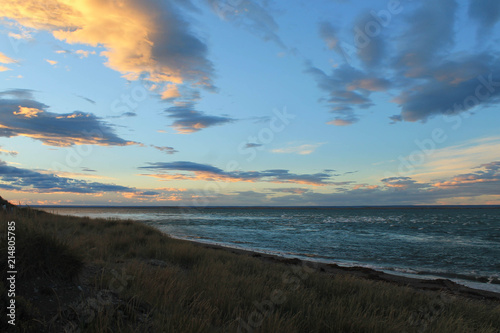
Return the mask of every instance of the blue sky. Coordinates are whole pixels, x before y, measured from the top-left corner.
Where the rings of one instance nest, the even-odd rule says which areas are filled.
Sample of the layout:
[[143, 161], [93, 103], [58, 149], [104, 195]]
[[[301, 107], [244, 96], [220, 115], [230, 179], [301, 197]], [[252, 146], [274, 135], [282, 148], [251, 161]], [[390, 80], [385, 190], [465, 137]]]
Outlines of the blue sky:
[[500, 3], [496, 1], [263, 1], [251, 0], [89, 1], [6, 1], [0, 11], [0, 194], [15, 203], [55, 205], [334, 205], [500, 204], [500, 51]]

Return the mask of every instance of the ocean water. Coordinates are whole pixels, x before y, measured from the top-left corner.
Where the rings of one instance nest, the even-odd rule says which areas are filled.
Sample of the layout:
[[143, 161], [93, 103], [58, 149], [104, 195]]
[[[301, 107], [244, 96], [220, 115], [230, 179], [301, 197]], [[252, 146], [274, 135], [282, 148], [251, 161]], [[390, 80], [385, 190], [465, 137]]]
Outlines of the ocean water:
[[446, 278], [471, 287], [500, 292], [500, 209], [496, 208], [295, 208], [201, 208], [192, 209], [147, 207], [119, 208], [64, 207], [60, 208], [43, 208], [47, 211], [65, 215], [86, 216], [103, 218], [132, 219], [152, 226], [174, 237], [188, 239], [286, 256], [350, 266], [363, 266], [385, 271], [389, 273], [416, 276], [423, 278]]

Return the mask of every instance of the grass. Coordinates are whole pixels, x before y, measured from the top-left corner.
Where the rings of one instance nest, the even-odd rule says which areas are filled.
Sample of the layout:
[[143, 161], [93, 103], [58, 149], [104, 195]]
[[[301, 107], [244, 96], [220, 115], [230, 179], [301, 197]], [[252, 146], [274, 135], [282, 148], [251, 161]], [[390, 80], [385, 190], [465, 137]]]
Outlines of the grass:
[[[487, 332], [498, 333], [500, 329], [500, 303], [464, 299], [437, 292], [425, 292], [381, 282], [365, 280], [349, 276], [329, 276], [306, 266], [266, 262], [250, 256], [234, 254], [228, 251], [211, 249], [185, 241], [170, 238], [153, 228], [136, 222], [58, 216], [30, 209], [17, 209], [11, 213], [1, 215], [2, 226], [1, 237], [5, 237], [7, 220], [16, 220], [18, 286], [19, 292], [16, 297], [18, 306], [17, 331], [118, 332], [385, 332]], [[44, 281], [53, 286], [48, 292], [33, 292], [33, 288]], [[51, 309], [42, 307], [45, 296], [56, 300]], [[7, 286], [3, 275], [0, 287], [5, 303]], [[6, 243], [2, 241], [0, 252], [7, 253]], [[6, 263], [2, 255], [2, 272], [6, 272]], [[84, 290], [74, 295], [69, 291], [78, 291], [79, 285]]]

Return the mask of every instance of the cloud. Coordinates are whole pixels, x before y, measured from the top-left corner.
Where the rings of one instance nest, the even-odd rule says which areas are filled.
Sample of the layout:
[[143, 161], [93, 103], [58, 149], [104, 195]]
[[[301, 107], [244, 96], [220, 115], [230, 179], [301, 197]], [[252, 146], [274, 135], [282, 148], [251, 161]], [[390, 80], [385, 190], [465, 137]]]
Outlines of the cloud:
[[353, 115], [346, 115], [341, 118], [339, 116], [338, 118], [331, 121], [327, 122], [327, 124], [338, 126], [346, 126], [351, 125], [357, 122], [359, 119], [357, 116]]
[[[48, 106], [33, 99], [31, 90], [7, 90], [0, 94], [0, 137], [6, 137], [23, 136], [32, 138], [41, 141], [46, 145], [65, 147], [75, 145], [91, 144], [98, 145], [111, 145], [122, 146], [136, 144], [136, 142], [124, 140], [116, 135], [112, 127], [93, 114], [79, 111], [74, 111], [73, 113], [59, 114], [47, 111]], [[1, 96], [11, 95], [15, 99], [5, 99]]]
[[[237, 26], [240, 26], [266, 41], [272, 41], [282, 48], [286, 48], [277, 33], [279, 26], [265, 7], [266, 1], [244, 0], [204, 0], [220, 18]], [[262, 6], [259, 2], [263, 3]]]
[[271, 189], [267, 189], [271, 192], [280, 193], [292, 194], [297, 195], [301, 195], [310, 191], [309, 189], [301, 188], [269, 188]]
[[194, 109], [194, 103], [187, 102], [185, 103], [176, 103], [177, 105], [170, 107], [165, 110], [169, 118], [175, 119], [172, 125], [179, 133], [186, 134], [196, 132], [208, 127], [230, 123], [234, 122], [235, 120], [229, 117], [208, 115], [203, 112]]
[[181, 95], [178, 88], [175, 84], [168, 84], [162, 93], [161, 98], [165, 100], [168, 100], [177, 98], [181, 96]]
[[274, 153], [297, 154], [302, 155], [308, 155], [312, 153], [319, 147], [325, 143], [317, 143], [315, 144], [305, 144], [297, 146], [293, 146], [284, 148], [274, 149], [271, 151]]
[[165, 146], [161, 146], [149, 145], [152, 147], [166, 154], [170, 155], [179, 152], [176, 150], [172, 147]]
[[57, 61], [53, 60], [46, 59], [46, 62], [50, 63], [49, 64], [54, 66], [55, 65], [58, 63]]
[[477, 33], [479, 38], [483, 38], [486, 34], [490, 32], [493, 27], [500, 21], [500, 2], [493, 0], [488, 0], [478, 1], [470, 0], [469, 3], [468, 13], [470, 17], [476, 21], [479, 26]]
[[111, 119], [116, 119], [132, 117], [136, 117], [138, 115], [134, 112], [126, 112], [119, 115], [111, 116], [107, 116], [104, 118]]
[[328, 49], [337, 51], [338, 52], [340, 51], [339, 44], [340, 41], [338, 35], [338, 29], [335, 28], [331, 23], [327, 22], [321, 22], [319, 25], [319, 30], [320, 36], [324, 41]]
[[262, 145], [264, 144], [252, 143], [249, 143], [245, 144], [244, 148], [256, 148], [264, 146]]
[[[260, 182], [283, 183], [290, 183], [312, 185], [316, 186], [333, 185], [336, 183], [331, 182], [331, 175], [326, 172], [311, 174], [297, 174], [291, 173], [287, 170], [279, 169], [260, 171], [224, 171], [221, 169], [210, 165], [184, 161], [148, 163], [148, 166], [139, 167], [139, 169], [154, 171], [162, 171], [162, 173], [150, 174], [147, 176], [152, 176], [164, 180], [195, 180], [214, 181], [237, 182]], [[172, 171], [180, 171], [184, 173], [172, 173]]]
[[55, 53], [60, 54], [72, 54], [76, 55], [80, 58], [82, 59], [87, 57], [90, 55], [94, 55], [98, 53], [94, 50], [95, 51], [81, 50], [73, 50], [59, 49], [61, 50], [56, 50]]
[[479, 195], [488, 198], [497, 198], [500, 194], [500, 161], [495, 161], [475, 167], [472, 172], [453, 176], [447, 179], [427, 182], [419, 182], [409, 177], [389, 177], [381, 180], [382, 185], [352, 184], [351, 188], [339, 192], [329, 193], [320, 193], [309, 191], [304, 193], [299, 196], [295, 194], [276, 197], [267, 198], [267, 202], [271, 205], [305, 205], [328, 206], [409, 205], [439, 204], [449, 199], [455, 200], [459, 199], [463, 202], [473, 202]]
[[398, 65], [402, 67], [405, 74], [411, 76], [413, 71], [417, 70], [422, 66], [428, 65], [442, 56], [441, 52], [445, 51], [454, 45], [454, 36], [455, 32], [454, 28], [456, 12], [458, 6], [455, 0], [447, 0], [437, 1], [425, 0], [420, 3], [420, 7], [407, 17], [408, 29], [401, 35], [399, 48], [402, 50], [399, 56]]
[[29, 89], [10, 89], [0, 93], [0, 97], [4, 96], [8, 96], [13, 97], [19, 99], [34, 99], [34, 94], [33, 96], [34, 91]]
[[[472, 168], [480, 164], [485, 164], [498, 158], [498, 151], [500, 151], [500, 136], [494, 136], [492, 137], [486, 137], [467, 141], [459, 144], [438, 149], [428, 142], [425, 144], [427, 149], [424, 153], [428, 154], [428, 159], [420, 165], [415, 165], [415, 170], [412, 176], [420, 181], [424, 181], [429, 182], [437, 178], [441, 179], [451, 177], [464, 170]], [[405, 160], [408, 161], [410, 157], [406, 155]]]
[[97, 53], [94, 51], [78, 50], [76, 50], [75, 53], [76, 54], [80, 56], [81, 58], [85, 58], [89, 56], [90, 55], [94, 55]]
[[414, 180], [409, 177], [391, 177], [389, 178], [385, 178], [380, 181], [388, 188], [392, 188], [400, 190], [407, 190], [411, 188], [418, 188], [423, 187], [420, 185]]
[[486, 192], [482, 194], [500, 194], [500, 161], [496, 161], [481, 165], [475, 168], [477, 169], [481, 168], [484, 170], [479, 170], [474, 172], [463, 174], [458, 175], [449, 180], [440, 181], [432, 185], [439, 188], [454, 188], [458, 189], [462, 188], [469, 188], [473, 185], [481, 184], [483, 188], [487, 187], [491, 188], [489, 193]]
[[[2, 4], [2, 15], [17, 22], [22, 26], [51, 32], [55, 38], [65, 41], [70, 44], [81, 44], [104, 49], [100, 54], [108, 59], [105, 65], [123, 74], [128, 80], [136, 80], [142, 78], [158, 83], [179, 84], [184, 83], [213, 90], [213, 63], [207, 59], [207, 45], [193, 33], [191, 26], [181, 15], [179, 2], [159, 1], [149, 0], [145, 1], [133, 0], [123, 2], [80, 0], [70, 2], [58, 0], [40, 2], [32, 0], [13, 0]], [[79, 55], [86, 56], [85, 50]]]
[[[438, 115], [455, 115], [500, 103], [500, 59], [495, 51], [490, 48], [461, 50], [456, 48], [455, 39], [462, 38], [464, 32], [456, 29], [459, 6], [455, 0], [434, 1], [426, 0], [406, 4], [403, 14], [391, 18], [390, 27], [383, 26], [379, 21], [380, 33], [365, 34], [364, 43], [358, 43], [350, 49], [342, 48], [338, 30], [332, 24], [325, 22], [320, 24], [319, 34], [329, 48], [344, 56], [348, 50], [350, 57], [357, 57], [363, 69], [343, 65], [332, 70], [330, 74], [314, 66], [310, 63], [306, 63], [306, 72], [314, 78], [318, 86], [326, 95], [321, 100], [336, 117], [327, 124], [344, 126], [353, 124], [360, 120], [359, 110], [370, 108], [373, 104], [371, 93], [386, 93], [399, 108], [401, 113], [389, 117], [393, 124], [401, 121], [414, 122], [423, 122]], [[500, 4], [496, 1], [470, 1], [468, 13], [472, 19], [479, 22], [478, 38], [493, 39], [492, 29], [500, 20]], [[369, 30], [369, 22], [377, 22], [372, 13], [360, 16], [354, 23], [356, 42], [361, 39], [355, 32]], [[357, 62], [349, 62], [354, 67]]]
[[365, 73], [348, 65], [344, 65], [332, 70], [331, 76], [327, 74], [320, 69], [312, 66], [312, 64], [306, 63], [306, 73], [310, 74], [315, 80], [319, 88], [324, 92], [328, 94], [327, 97], [321, 99], [321, 101], [327, 104], [331, 113], [338, 115], [333, 121], [328, 124], [341, 125], [349, 125], [356, 122], [360, 119], [356, 114], [354, 108], [359, 109], [367, 109], [374, 105], [370, 98], [370, 93], [381, 91], [385, 91], [389, 89], [391, 85], [387, 79], [377, 77], [373, 74]]
[[33, 118], [38, 117], [39, 114], [44, 112], [43, 111], [36, 108], [34, 108], [19, 106], [19, 111], [14, 111], [13, 114], [20, 117], [29, 118]]
[[[16, 63], [17, 61], [7, 56], [1, 52], [0, 53], [0, 64], [7, 64]], [[5, 71], [7, 71], [11, 69], [5, 66], [0, 65], [0, 72]]]
[[[360, 45], [357, 48], [357, 54], [358, 58], [362, 61], [365, 66], [369, 68], [374, 68], [379, 65], [385, 57], [386, 45], [385, 40], [380, 32], [379, 34], [376, 34], [365, 41], [366, 44]], [[356, 28], [364, 32], [369, 29], [370, 25], [368, 24], [374, 20], [373, 16], [369, 13], [365, 13], [364, 15], [359, 18], [355, 24]]]
[[92, 104], [96, 104], [97, 103], [93, 100], [89, 98], [79, 95], [74, 95]]
[[137, 190], [129, 187], [112, 184], [107, 184], [96, 182], [91, 182], [63, 177], [60, 177], [53, 174], [40, 172], [7, 165], [5, 162], [0, 160], [0, 178], [4, 184], [1, 184], [5, 189], [38, 193], [67, 193], [90, 194], [105, 192], [136, 192]]
[[0, 63], [6, 64], [15, 63], [17, 62], [13, 59], [7, 56], [1, 52], [0, 53]]
[[9, 155], [13, 157], [18, 155], [18, 152], [16, 151], [11, 151], [4, 149], [1, 148], [3, 146], [0, 146], [0, 151], [0, 155]]
[[[500, 102], [500, 59], [486, 54], [479, 54], [462, 59], [441, 62], [437, 67], [427, 68], [425, 75], [420, 82], [409, 89], [405, 90], [393, 101], [401, 107], [400, 119], [411, 122], [424, 121], [435, 115], [454, 115], [462, 113], [480, 106], [488, 106]], [[397, 117], [392, 119], [397, 121]]]

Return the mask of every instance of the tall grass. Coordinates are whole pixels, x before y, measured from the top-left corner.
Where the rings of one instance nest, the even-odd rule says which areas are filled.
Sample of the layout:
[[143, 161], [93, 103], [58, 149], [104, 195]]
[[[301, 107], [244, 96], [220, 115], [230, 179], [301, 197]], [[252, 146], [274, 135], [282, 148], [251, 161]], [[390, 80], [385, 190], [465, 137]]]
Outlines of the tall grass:
[[[29, 279], [34, 271], [62, 279], [70, 279], [90, 266], [100, 267], [92, 280], [96, 295], [107, 294], [113, 301], [102, 301], [91, 321], [85, 318], [82, 309], [75, 307], [76, 318], [70, 323], [87, 332], [239, 332], [482, 332], [498, 333], [500, 329], [500, 303], [474, 301], [437, 292], [425, 292], [381, 282], [364, 280], [350, 276], [330, 276], [306, 266], [267, 262], [252, 257], [204, 247], [185, 241], [169, 238], [154, 228], [135, 222], [58, 216], [32, 210], [18, 210], [8, 216], [1, 216], [2, 221], [15, 220], [18, 227], [20, 262], [23, 278]], [[0, 291], [6, 288], [1, 280]], [[33, 309], [30, 318], [37, 315]], [[6, 230], [2, 226], [2, 237]], [[2, 242], [2, 253], [6, 252]], [[30, 295], [20, 295], [26, 299]], [[26, 304], [26, 309], [33, 305]]]

